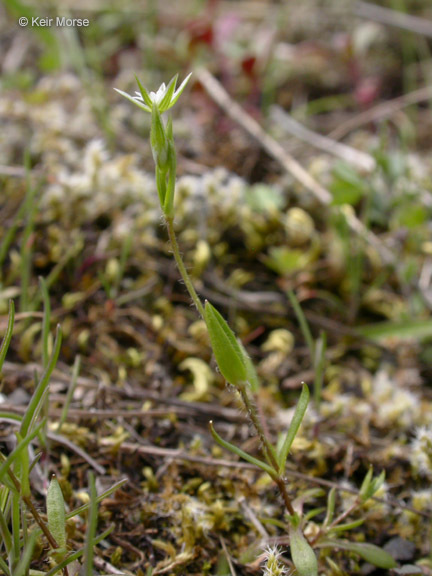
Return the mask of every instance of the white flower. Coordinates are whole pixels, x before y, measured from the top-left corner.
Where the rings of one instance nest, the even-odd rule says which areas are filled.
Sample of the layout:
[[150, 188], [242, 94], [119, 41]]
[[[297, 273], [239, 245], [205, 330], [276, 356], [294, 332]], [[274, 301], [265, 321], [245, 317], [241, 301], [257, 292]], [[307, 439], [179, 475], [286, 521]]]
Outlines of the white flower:
[[157, 91], [148, 93], [145, 88], [141, 85], [140, 81], [136, 78], [140, 91], [135, 92], [136, 96], [132, 96], [114, 87], [115, 90], [136, 105], [148, 112], [151, 113], [153, 105], [157, 107], [160, 113], [164, 112], [174, 106], [184, 89], [192, 73], [190, 73], [176, 91], [176, 86], [178, 75], [175, 75], [171, 80], [167, 86], [163, 82]]

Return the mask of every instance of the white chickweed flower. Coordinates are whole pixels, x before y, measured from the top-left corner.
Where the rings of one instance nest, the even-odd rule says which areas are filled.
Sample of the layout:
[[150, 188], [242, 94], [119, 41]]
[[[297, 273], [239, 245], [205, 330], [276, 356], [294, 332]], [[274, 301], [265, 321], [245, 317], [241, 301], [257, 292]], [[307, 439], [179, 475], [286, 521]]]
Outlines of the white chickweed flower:
[[191, 75], [191, 72], [176, 90], [178, 75], [177, 73], [166, 86], [163, 82], [157, 91], [148, 93], [142, 85], [137, 77], [136, 78], [140, 90], [135, 92], [136, 96], [133, 96], [116, 88], [113, 89], [133, 103], [147, 112], [151, 113], [153, 106], [157, 107], [160, 113], [162, 113], [174, 106], [187, 84]]

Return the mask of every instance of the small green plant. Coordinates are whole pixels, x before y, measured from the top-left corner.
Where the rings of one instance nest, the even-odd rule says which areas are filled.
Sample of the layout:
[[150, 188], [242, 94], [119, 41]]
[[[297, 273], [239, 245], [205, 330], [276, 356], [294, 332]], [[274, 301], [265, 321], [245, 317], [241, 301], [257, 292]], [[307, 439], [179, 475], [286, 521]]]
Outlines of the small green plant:
[[[47, 418], [43, 412], [48, 400], [50, 377], [55, 367], [61, 346], [61, 330], [58, 325], [51, 353], [49, 353], [49, 331], [50, 315], [49, 298], [45, 283], [41, 280], [42, 298], [45, 303], [42, 334], [43, 372], [37, 382], [32, 396], [24, 414], [20, 416], [13, 412], [0, 411], [0, 419], [8, 421], [18, 428], [16, 432], [16, 446], [8, 456], [0, 452], [0, 572], [6, 576], [39, 576], [43, 574], [51, 576], [61, 571], [64, 576], [68, 576], [68, 566], [84, 557], [84, 573], [89, 576], [93, 573], [93, 551], [95, 546], [109, 535], [113, 526], [96, 536], [97, 504], [113, 492], [126, 481], [120, 481], [99, 496], [96, 495], [93, 476], [89, 476], [90, 498], [88, 503], [66, 514], [63, 496], [59, 482], [54, 476], [51, 480], [47, 493], [46, 504], [47, 517], [40, 513], [31, 493], [30, 472], [39, 460], [39, 455], [30, 461], [29, 445], [38, 439], [40, 443], [45, 444]], [[88, 510], [90, 510], [85, 545], [74, 552], [69, 549], [66, 534], [66, 526], [69, 519]], [[41, 572], [29, 569], [37, 542], [44, 546], [49, 545], [51, 566], [47, 572]], [[15, 312], [14, 302], [10, 301], [7, 329], [0, 348], [0, 374], [12, 338]]]
[[[305, 414], [309, 400], [309, 389], [304, 383], [289, 429], [276, 447], [267, 435], [254, 401], [254, 394], [259, 388], [259, 380], [252, 362], [244, 348], [218, 310], [209, 302], [202, 303], [183, 262], [177, 241], [174, 224], [174, 200], [176, 169], [176, 155], [171, 117], [164, 121], [162, 114], [174, 106], [189, 80], [190, 74], [176, 91], [177, 74], [166, 87], [164, 83], [157, 91], [148, 93], [137, 78], [139, 90], [134, 97], [116, 89], [124, 97], [151, 115], [151, 127], [150, 142], [155, 164], [155, 176], [160, 205], [164, 217], [173, 254], [183, 281], [200, 315], [207, 327], [213, 352], [220, 371], [225, 380], [237, 390], [259, 440], [263, 458], [259, 459], [220, 437], [210, 421], [210, 432], [218, 444], [267, 473], [277, 486], [288, 515], [288, 527], [292, 560], [299, 576], [318, 576], [318, 561], [314, 549], [330, 547], [350, 550], [380, 567], [391, 567], [395, 565], [391, 556], [375, 546], [364, 544], [354, 544], [332, 538], [336, 534], [359, 525], [359, 521], [349, 524], [341, 524], [346, 517], [346, 512], [333, 520], [335, 492], [330, 492], [325, 519], [314, 537], [305, 537], [305, 528], [308, 521], [326, 510], [318, 509], [302, 515], [303, 506], [309, 495], [316, 496], [315, 490], [294, 500], [289, 493], [285, 479], [285, 469], [288, 456]], [[309, 345], [316, 373], [316, 400], [319, 405], [325, 350], [325, 335], [315, 345], [299, 305], [293, 294], [289, 294]], [[356, 510], [375, 494], [384, 481], [384, 476], [373, 479], [371, 470], [366, 477], [358, 498], [349, 512]], [[265, 575], [286, 573], [278, 561], [278, 554], [274, 550], [266, 555]]]

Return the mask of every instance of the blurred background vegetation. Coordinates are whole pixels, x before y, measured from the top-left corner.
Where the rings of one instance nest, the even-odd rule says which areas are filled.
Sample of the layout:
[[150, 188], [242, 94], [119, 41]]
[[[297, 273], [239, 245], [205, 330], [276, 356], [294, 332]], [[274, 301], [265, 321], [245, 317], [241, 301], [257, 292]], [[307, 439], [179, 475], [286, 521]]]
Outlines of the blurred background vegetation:
[[[211, 415], [246, 444], [247, 426], [234, 409], [236, 404], [219, 375], [208, 369], [212, 362], [204, 329], [192, 310], [171, 258], [157, 205], [148, 135], [150, 117], [120, 98], [113, 88], [134, 92], [136, 74], [149, 91], [179, 73], [180, 81], [192, 70], [193, 78], [174, 112], [174, 131], [178, 150], [177, 225], [181, 247], [200, 294], [216, 303], [245, 343], [265, 383], [260, 401], [275, 435], [303, 380], [315, 383], [315, 402], [293, 455], [296, 469], [314, 478], [356, 487], [370, 465], [386, 470], [388, 498], [396, 498], [424, 516], [392, 504], [371, 511], [367, 537], [381, 545], [397, 537], [415, 543], [407, 562], [430, 556], [431, 451], [427, 465], [415, 455], [416, 429], [431, 427], [432, 325], [432, 178], [431, 147], [432, 7], [427, 0], [392, 0], [370, 3], [348, 0], [259, 1], [186, 0], [180, 3], [149, 1], [102, 2], [98, 0], [49, 2], [5, 0], [0, 5], [0, 210], [0, 311], [4, 327], [9, 297], [17, 302], [15, 334], [3, 372], [4, 400], [18, 410], [27, 400], [33, 385], [31, 367], [39, 364], [43, 347], [39, 277], [44, 277], [50, 294], [53, 326], [60, 321], [65, 337], [53, 384], [52, 414], [63, 404], [72, 365], [79, 354], [83, 362], [66, 433], [81, 443], [116, 476], [127, 473], [130, 483], [102, 514], [102, 520], [114, 519], [119, 529], [101, 554], [113, 564], [132, 570], [158, 566], [155, 573], [224, 574], [225, 556], [234, 556], [238, 574], [258, 573], [248, 552], [257, 537], [235, 496], [241, 493], [257, 506], [257, 514], [277, 518], [277, 499], [264, 483], [255, 485], [250, 470], [216, 472], [213, 468], [133, 452], [128, 446], [151, 445], [210, 458], [213, 447], [206, 425]], [[315, 184], [308, 188], [259, 137], [253, 139], [241, 119], [230, 117], [202, 80], [203, 68], [218, 80], [220, 86], [286, 155], [296, 160]], [[76, 468], [60, 464], [60, 453], [52, 453], [51, 461], [72, 501], [85, 483], [82, 471], [89, 465], [75, 454], [67, 454]], [[108, 416], [102, 423], [90, 417], [89, 408], [126, 410], [158, 408], [162, 402], [167, 412], [149, 419]], [[89, 20], [89, 26], [20, 26], [17, 20], [61, 16]], [[322, 354], [315, 358], [287, 295], [293, 289], [309, 325], [310, 337]], [[193, 533], [190, 514], [180, 512], [186, 500], [208, 516], [209, 527]], [[315, 185], [325, 190], [330, 200], [324, 203], [313, 191]], [[356, 574], [357, 561], [344, 559], [343, 568]], [[175, 556], [185, 547], [193, 552], [175, 565]], [[281, 537], [276, 524], [268, 529], [272, 538]], [[221, 552], [220, 538], [226, 538], [229, 551]]]

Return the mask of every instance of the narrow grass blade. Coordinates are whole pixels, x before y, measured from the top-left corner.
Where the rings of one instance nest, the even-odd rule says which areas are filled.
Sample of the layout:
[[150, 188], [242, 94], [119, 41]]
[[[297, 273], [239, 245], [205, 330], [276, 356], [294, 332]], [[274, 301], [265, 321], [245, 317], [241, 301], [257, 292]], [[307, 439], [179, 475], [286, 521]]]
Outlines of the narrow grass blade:
[[[109, 496], [122, 486], [127, 483], [128, 480], [126, 478], [119, 481], [112, 486], [96, 498], [96, 503], [99, 504], [103, 500]], [[88, 509], [91, 504], [87, 503], [75, 509], [66, 515], [66, 520], [74, 517], [80, 514]]]
[[8, 323], [5, 335], [2, 341], [0, 348], [0, 373], [1, 373], [4, 361], [10, 344], [13, 332], [15, 312], [15, 306], [13, 300], [9, 300], [9, 306]]
[[9, 569], [6, 563], [0, 555], [0, 570], [2, 570], [4, 575], [7, 576], [11, 576], [10, 573]]
[[323, 380], [325, 364], [325, 357], [327, 345], [327, 334], [323, 331], [320, 336], [320, 337], [316, 343], [315, 351], [314, 366], [315, 370], [314, 387], [314, 401], [316, 409], [319, 409], [320, 404], [321, 400], [321, 395]]
[[0, 467], [0, 481], [4, 482], [5, 475], [11, 466], [11, 464], [19, 458], [22, 450], [25, 450], [30, 443], [39, 433], [42, 428], [45, 424], [45, 420], [42, 420], [35, 428], [35, 429], [22, 438], [15, 448], [9, 455]]
[[20, 311], [24, 312], [29, 310], [29, 288], [32, 265], [32, 238], [34, 230], [37, 203], [35, 200], [36, 192], [36, 188], [32, 186], [30, 172], [31, 174], [30, 157], [28, 149], [25, 155], [25, 161], [27, 188], [25, 203], [26, 209], [27, 222], [23, 232], [22, 242], [21, 240], [20, 267], [21, 293], [20, 298]]
[[22, 415], [11, 412], [4, 411], [0, 411], [0, 420], [11, 420], [19, 422], [23, 421], [22, 420]]
[[[73, 562], [79, 559], [85, 553], [85, 548], [83, 548], [69, 555], [63, 560], [45, 574], [45, 576], [53, 576], [60, 571]], [[95, 538], [93, 542], [95, 546], [104, 540], [113, 531], [115, 526], [111, 525], [109, 528]]]
[[382, 322], [357, 328], [356, 332], [365, 337], [374, 340], [380, 341], [388, 338], [411, 339], [416, 339], [421, 340], [432, 336], [432, 319], [415, 319], [401, 322]]
[[41, 406], [45, 392], [48, 388], [51, 374], [57, 362], [61, 347], [62, 335], [60, 326], [58, 324], [56, 332], [56, 336], [52, 353], [50, 359], [38, 385], [37, 385], [23, 418], [21, 425], [20, 432], [23, 437], [25, 437], [29, 430]]
[[[0, 509], [0, 534], [2, 542], [6, 551], [7, 556], [10, 557], [11, 553], [12, 545], [12, 536], [8, 526], [8, 524], [1, 508]], [[0, 563], [0, 570], [2, 566]], [[6, 573], [10, 572], [8, 569]], [[1, 555], [0, 560], [2, 560]], [[4, 566], [3, 569], [4, 571]]]
[[302, 391], [296, 407], [294, 415], [284, 441], [278, 453], [277, 459], [279, 467], [279, 474], [283, 474], [285, 470], [285, 465], [290, 449], [304, 417], [308, 404], [310, 395], [308, 387], [304, 382], [303, 384]]
[[93, 576], [93, 561], [97, 523], [97, 517], [98, 513], [97, 506], [97, 495], [94, 476], [93, 472], [89, 472], [88, 476], [89, 478], [89, 494], [90, 498], [89, 503], [90, 504], [86, 535], [84, 557], [83, 576]]
[[68, 412], [73, 396], [77, 384], [81, 363], [81, 359], [79, 355], [75, 358], [72, 375], [72, 380], [70, 385], [68, 389], [66, 397], [57, 429], [57, 433], [61, 433], [61, 428], [65, 421], [66, 421]]
[[35, 547], [36, 541], [37, 536], [35, 532], [31, 532], [26, 540], [26, 543], [20, 559], [13, 573], [13, 576], [27, 576], [28, 574], [30, 563], [32, 559], [34, 547]]
[[[20, 450], [17, 457], [14, 468], [14, 473], [18, 478], [20, 482], [21, 486], [21, 495], [25, 497], [30, 497], [29, 467], [29, 457], [28, 450], [27, 449], [23, 450]], [[18, 442], [21, 442], [23, 439], [18, 432], [17, 437]]]
[[21, 518], [21, 499], [18, 493], [15, 492], [11, 494], [11, 515], [12, 537], [12, 552], [11, 556], [12, 572], [14, 573], [20, 557], [20, 540]]
[[49, 336], [50, 330], [51, 308], [48, 290], [45, 280], [41, 276], [39, 279], [42, 296], [44, 307], [44, 311], [42, 327], [42, 339], [43, 361], [43, 368], [46, 369], [48, 364], [49, 358]]
[[308, 322], [294, 293], [292, 290], [288, 290], [287, 293], [290, 301], [293, 308], [309, 350], [310, 355], [312, 363], [314, 362], [315, 354], [315, 345], [310, 329]]
[[277, 474], [274, 469], [264, 462], [260, 460], [255, 458], [229, 442], [223, 439], [218, 435], [213, 426], [213, 424], [210, 420], [209, 424], [211, 433], [215, 441], [224, 448], [236, 454], [241, 458], [256, 466], [266, 472], [270, 475], [272, 479], [277, 479]]

